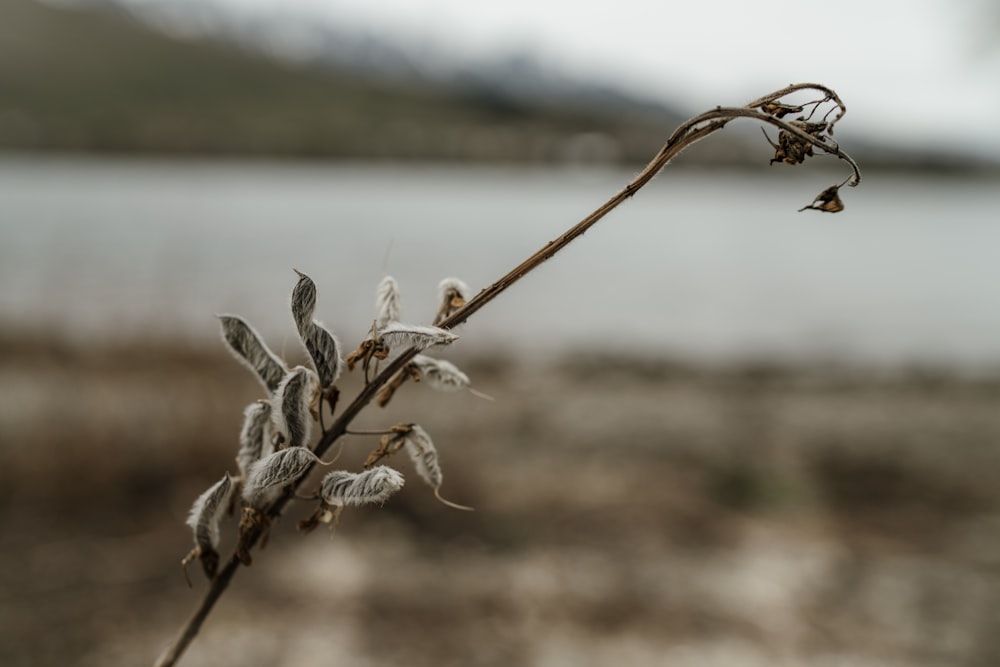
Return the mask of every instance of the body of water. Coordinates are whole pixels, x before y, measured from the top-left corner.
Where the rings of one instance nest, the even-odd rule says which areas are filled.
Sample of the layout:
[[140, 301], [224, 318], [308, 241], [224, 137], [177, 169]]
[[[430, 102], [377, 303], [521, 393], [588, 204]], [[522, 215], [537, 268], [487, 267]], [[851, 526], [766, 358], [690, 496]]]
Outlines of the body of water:
[[[313, 276], [320, 290], [317, 315], [352, 346], [371, 325], [375, 285], [387, 271], [401, 283], [405, 320], [426, 323], [434, 312], [436, 283], [445, 276], [459, 276], [475, 290], [485, 287], [615, 193], [633, 174], [612, 170], [148, 161], [7, 156], [0, 160], [0, 326], [49, 330], [80, 340], [141, 336], [203, 338], [217, 337], [216, 312], [243, 313], [279, 348], [294, 341], [287, 304], [297, 268]], [[839, 215], [795, 211], [841, 175], [806, 165], [797, 169], [781, 165], [755, 172], [698, 170], [674, 165], [559, 256], [517, 285], [463, 327], [461, 346], [469, 352], [547, 352], [584, 347], [612, 353], [652, 353], [711, 360], [753, 357], [838, 360], [866, 364], [935, 364], [982, 370], [1000, 365], [1000, 225], [995, 209], [996, 179], [869, 174], [861, 187], [843, 191], [847, 209]]]

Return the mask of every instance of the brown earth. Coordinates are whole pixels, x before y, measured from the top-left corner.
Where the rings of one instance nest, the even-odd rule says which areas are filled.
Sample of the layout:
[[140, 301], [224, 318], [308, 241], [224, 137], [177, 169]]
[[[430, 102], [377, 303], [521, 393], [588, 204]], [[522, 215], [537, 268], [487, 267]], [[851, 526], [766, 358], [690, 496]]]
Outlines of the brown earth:
[[[457, 358], [477, 387], [496, 401], [407, 385], [387, 410], [369, 408], [358, 429], [416, 420], [432, 435], [443, 459], [445, 497], [477, 508], [469, 514], [440, 506], [404, 459], [393, 460], [409, 483], [382, 508], [348, 510], [333, 532], [295, 533], [294, 520], [310, 514], [308, 502], [291, 506], [251, 568], [240, 572], [181, 663], [185, 665], [612, 665], [997, 665], [1000, 654], [1000, 379], [966, 379], [928, 371], [870, 372], [831, 367], [793, 368], [764, 364], [712, 369], [654, 360], [627, 360], [581, 354], [545, 363]], [[192, 500], [233, 465], [242, 407], [259, 397], [260, 385], [222, 350], [134, 345], [94, 349], [22, 337], [0, 340], [0, 665], [151, 665], [206, 589], [200, 568], [193, 566], [194, 589], [188, 589], [178, 563], [192, 546], [185, 519]], [[340, 463], [355, 470], [375, 442], [352, 435]], [[346, 397], [357, 391], [357, 374], [342, 383]], [[223, 547], [231, 547], [234, 526], [228, 523]]]

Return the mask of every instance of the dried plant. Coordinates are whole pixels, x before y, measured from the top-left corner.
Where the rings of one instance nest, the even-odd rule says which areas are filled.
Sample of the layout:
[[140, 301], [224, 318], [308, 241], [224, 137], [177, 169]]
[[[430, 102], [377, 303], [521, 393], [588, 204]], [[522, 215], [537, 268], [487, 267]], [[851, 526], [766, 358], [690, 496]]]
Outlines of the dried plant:
[[[403, 486], [403, 474], [380, 463], [405, 447], [416, 473], [438, 493], [444, 479], [437, 450], [426, 431], [414, 423], [399, 424], [377, 433], [379, 443], [360, 472], [336, 471], [329, 473], [312, 493], [300, 493], [321, 457], [346, 434], [354, 419], [374, 400], [384, 406], [407, 380], [424, 380], [433, 388], [448, 391], [469, 389], [470, 379], [451, 363], [422, 354], [430, 347], [450, 344], [458, 338], [450, 331], [582, 234], [644, 186], [679, 152], [741, 117], [778, 129], [771, 163], [797, 165], [821, 152], [843, 160], [852, 171], [842, 182], [827, 187], [801, 210], [842, 211], [839, 189], [861, 183], [859, 167], [833, 140], [833, 130], [847, 109], [834, 91], [816, 83], [793, 84], [740, 107], [717, 107], [684, 122], [634, 180], [581, 221], [473, 297], [463, 282], [450, 277], [439, 284], [438, 307], [430, 326], [401, 324], [400, 292], [395, 280], [386, 276], [376, 289], [376, 317], [368, 337], [344, 361], [350, 370], [360, 363], [364, 371], [364, 384], [350, 403], [336, 411], [337, 381], [342, 363], [337, 338], [313, 318], [318, 293], [312, 280], [300, 273], [291, 298], [292, 317], [314, 368], [288, 369], [247, 322], [235, 316], [221, 315], [223, 337], [236, 357], [254, 371], [268, 395], [246, 409], [237, 457], [243, 492], [234, 494], [234, 481], [227, 475], [195, 500], [188, 523], [194, 529], [195, 549], [182, 560], [184, 565], [199, 557], [210, 584], [191, 618], [155, 664], [162, 667], [176, 664], [239, 568], [252, 562], [251, 551], [264, 545], [270, 526], [293, 500], [318, 503], [311, 517], [299, 524], [305, 530], [334, 521], [344, 507], [382, 503]], [[217, 553], [224, 510], [232, 497], [242, 503], [238, 539], [232, 555], [222, 564]], [[310, 445], [311, 422], [320, 421], [319, 439]], [[324, 425], [324, 412], [331, 412], [332, 424]], [[810, 98], [803, 102], [793, 99], [804, 95]]]

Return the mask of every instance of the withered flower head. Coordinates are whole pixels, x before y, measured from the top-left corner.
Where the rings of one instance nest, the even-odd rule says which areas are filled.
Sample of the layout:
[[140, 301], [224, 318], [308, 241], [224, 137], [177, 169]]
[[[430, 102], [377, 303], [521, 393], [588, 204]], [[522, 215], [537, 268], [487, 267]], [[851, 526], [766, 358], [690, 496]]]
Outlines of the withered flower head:
[[[783, 162], [787, 164], [794, 165], [803, 163], [806, 157], [814, 156], [813, 144], [807, 140], [800, 137], [786, 130], [780, 130], [777, 145], [767, 137], [768, 142], [776, 149], [774, 157], [770, 160], [770, 164], [777, 162]], [[801, 120], [791, 121], [790, 124], [815, 138], [820, 139], [822, 134], [827, 131], [829, 124], [824, 122], [810, 122]]]
[[806, 210], [816, 210], [833, 213], [841, 212], [845, 207], [839, 196], [840, 185], [835, 185], [826, 189], [819, 194], [810, 205], [799, 209], [800, 212]]

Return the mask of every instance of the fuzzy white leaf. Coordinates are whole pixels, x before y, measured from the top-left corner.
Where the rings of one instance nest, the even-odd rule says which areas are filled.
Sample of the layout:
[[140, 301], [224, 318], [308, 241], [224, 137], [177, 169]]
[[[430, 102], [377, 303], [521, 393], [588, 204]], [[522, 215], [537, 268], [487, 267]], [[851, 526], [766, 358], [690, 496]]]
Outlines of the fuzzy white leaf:
[[250, 505], [259, 509], [279, 496], [284, 487], [298, 479], [318, 459], [311, 451], [303, 447], [291, 447], [270, 454], [251, 465], [243, 490], [243, 498]]
[[385, 276], [379, 283], [376, 294], [377, 326], [380, 328], [384, 327], [391, 322], [395, 322], [399, 320], [401, 316], [401, 297], [398, 285], [394, 278], [390, 276]]
[[246, 477], [250, 465], [261, 458], [271, 453], [273, 449], [271, 438], [271, 404], [266, 401], [257, 401], [246, 408], [244, 412], [244, 422], [239, 436], [240, 446], [236, 459], [242, 478]]
[[419, 476], [435, 489], [441, 486], [443, 479], [443, 474], [441, 470], [436, 449], [430, 437], [423, 428], [414, 423], [406, 437], [406, 449]]
[[421, 379], [435, 390], [452, 392], [467, 389], [470, 385], [470, 378], [449, 361], [437, 359], [423, 355], [418, 355], [411, 361], [421, 373]]
[[214, 551], [218, 546], [220, 540], [219, 525], [221, 519], [227, 508], [233, 487], [232, 480], [228, 474], [199, 496], [193, 505], [186, 523], [193, 529], [196, 547], [203, 552], [208, 551]]
[[335, 471], [327, 474], [322, 481], [320, 489], [320, 497], [330, 505], [341, 506], [355, 506], [374, 503], [383, 503], [394, 493], [404, 486], [403, 474], [387, 466], [377, 466], [359, 473], [344, 471]]
[[414, 325], [392, 322], [378, 331], [379, 338], [391, 349], [408, 349], [414, 347], [421, 351], [435, 345], [447, 345], [457, 340], [458, 336], [445, 329], [432, 326]]
[[312, 423], [309, 407], [318, 385], [318, 379], [312, 371], [302, 366], [298, 366], [286, 375], [271, 398], [271, 423], [274, 430], [282, 439], [285, 446], [294, 447], [302, 447], [308, 443]]
[[238, 316], [228, 315], [220, 315], [223, 337], [234, 356], [255, 372], [262, 383], [270, 392], [274, 392], [287, 371], [284, 364], [266, 345], [258, 333], [244, 320]]
[[338, 380], [343, 364], [340, 353], [340, 345], [338, 339], [319, 322], [313, 321], [307, 334], [301, 337], [312, 360], [318, 376], [320, 386], [324, 388], [332, 386]]
[[316, 304], [317, 294], [315, 283], [306, 275], [296, 270], [299, 279], [293, 290], [291, 300], [291, 308], [293, 317], [300, 335], [311, 325]]
[[292, 292], [291, 307], [293, 316], [300, 338], [310, 357], [319, 379], [320, 386], [324, 388], [332, 386], [339, 377], [342, 367], [339, 342], [335, 335], [318, 322], [313, 319], [316, 303], [317, 293], [315, 283], [306, 275], [296, 271], [300, 278]]

